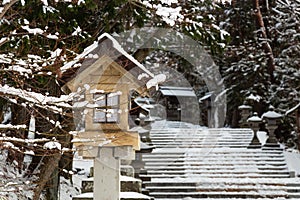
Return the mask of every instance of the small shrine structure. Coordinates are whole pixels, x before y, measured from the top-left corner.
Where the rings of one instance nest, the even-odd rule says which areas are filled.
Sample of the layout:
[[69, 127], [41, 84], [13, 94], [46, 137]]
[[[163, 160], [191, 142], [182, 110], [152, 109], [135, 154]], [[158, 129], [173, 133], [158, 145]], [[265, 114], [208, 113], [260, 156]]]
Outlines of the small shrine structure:
[[[166, 116], [167, 120], [174, 121], [180, 121], [189, 122], [197, 124], [199, 123], [198, 119], [200, 114], [195, 112], [199, 111], [199, 106], [197, 98], [193, 88], [189, 87], [184, 87], [164, 86], [160, 86], [158, 92], [159, 90], [158, 100], [159, 98], [161, 102], [166, 108]], [[194, 114], [198, 117], [192, 117], [190, 113], [196, 113]]]

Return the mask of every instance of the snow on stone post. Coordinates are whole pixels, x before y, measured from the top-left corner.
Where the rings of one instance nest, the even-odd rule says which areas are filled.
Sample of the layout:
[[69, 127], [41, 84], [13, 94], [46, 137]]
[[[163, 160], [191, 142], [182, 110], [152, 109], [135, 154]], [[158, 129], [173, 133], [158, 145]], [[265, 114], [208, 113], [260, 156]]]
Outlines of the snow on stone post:
[[282, 119], [282, 115], [274, 111], [274, 107], [272, 106], [270, 106], [269, 111], [263, 114], [262, 117], [265, 121], [266, 119], [267, 127], [267, 128], [269, 132], [269, 136], [265, 144], [266, 147], [280, 147], [280, 146], [277, 141], [277, 139], [274, 132], [278, 126], [278, 121], [281, 117]]

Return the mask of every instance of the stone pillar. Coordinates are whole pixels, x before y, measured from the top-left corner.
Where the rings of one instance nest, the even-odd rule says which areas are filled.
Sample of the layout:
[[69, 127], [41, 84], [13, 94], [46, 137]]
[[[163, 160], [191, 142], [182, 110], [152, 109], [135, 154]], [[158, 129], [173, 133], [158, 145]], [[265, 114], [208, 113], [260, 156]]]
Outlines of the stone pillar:
[[120, 194], [120, 160], [114, 157], [114, 148], [110, 148], [106, 147], [104, 148], [100, 148], [99, 151], [99, 157], [94, 159], [94, 200], [119, 200]]
[[120, 167], [121, 159], [128, 160], [133, 160], [135, 156], [134, 150], [133, 150], [132, 146], [109, 146], [105, 147], [99, 147], [98, 156], [94, 160], [94, 195], [93, 200], [120, 200], [120, 179], [121, 173]]
[[252, 117], [248, 118], [248, 120], [247, 120], [251, 129], [253, 130], [253, 137], [251, 142], [248, 147], [249, 148], [261, 148], [261, 144], [257, 136], [257, 132], [259, 131], [259, 125], [262, 121], [262, 120], [259, 116], [258, 118], [258, 114], [255, 112]]

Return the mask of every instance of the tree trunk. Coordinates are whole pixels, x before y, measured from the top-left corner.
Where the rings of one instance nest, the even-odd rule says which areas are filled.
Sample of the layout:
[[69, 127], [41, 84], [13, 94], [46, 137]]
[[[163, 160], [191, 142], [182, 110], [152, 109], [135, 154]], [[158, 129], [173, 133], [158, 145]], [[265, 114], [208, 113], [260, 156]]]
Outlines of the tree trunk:
[[[61, 152], [57, 149], [53, 149], [55, 150], [48, 150], [48, 154], [44, 156], [44, 158], [40, 161], [43, 162], [43, 166], [41, 167], [41, 171], [39, 179], [37, 185], [34, 190], [34, 193], [33, 200], [39, 200], [40, 198], [40, 196], [47, 183], [51, 178], [51, 177], [55, 171], [58, 167], [59, 161], [61, 157]], [[56, 184], [52, 187], [57, 187], [57, 184]]]
[[[12, 116], [11, 120], [11, 124], [16, 125], [24, 124], [29, 125], [30, 118], [30, 114], [27, 109], [24, 108], [24, 107], [17, 104], [12, 104], [11, 107]], [[23, 165], [24, 153], [17, 151], [13, 151], [15, 152], [9, 152], [8, 161], [10, 162], [17, 161], [19, 170], [23, 169]], [[15, 130], [8, 133], [7, 134], [8, 136], [25, 139], [27, 136], [28, 132], [26, 130], [20, 129], [19, 130]], [[24, 147], [23, 144], [18, 144], [20, 145], [17, 145], [20, 149]]]
[[261, 12], [259, 0], [254, 0], [255, 10], [255, 14], [257, 22], [260, 28], [262, 44], [263, 44], [263, 49], [266, 54], [268, 57], [267, 66], [268, 64], [268, 72], [270, 76], [270, 80], [273, 84], [274, 80], [275, 63], [274, 58], [273, 51], [268, 41], [268, 37], [266, 32], [266, 28], [264, 24], [263, 17]]
[[46, 186], [46, 199], [49, 200], [58, 200], [59, 188], [59, 184], [60, 180], [59, 171], [58, 167], [56, 167], [51, 175], [52, 178], [49, 179]]

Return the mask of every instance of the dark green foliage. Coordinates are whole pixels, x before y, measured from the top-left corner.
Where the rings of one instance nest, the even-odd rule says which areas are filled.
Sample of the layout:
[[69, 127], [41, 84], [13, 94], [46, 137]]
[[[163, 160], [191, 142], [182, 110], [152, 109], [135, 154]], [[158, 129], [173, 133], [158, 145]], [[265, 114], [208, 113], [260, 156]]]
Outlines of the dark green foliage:
[[[231, 42], [226, 48], [224, 55], [219, 55], [216, 60], [219, 65], [228, 90], [228, 100], [227, 121], [228, 125], [238, 124], [232, 121], [233, 115], [236, 111], [239, 105], [243, 104], [246, 99], [251, 94], [260, 96], [260, 102], [255, 102], [254, 111], [261, 114], [267, 110], [269, 105], [273, 105], [277, 110], [283, 114], [289, 109], [299, 103], [300, 95], [300, 73], [299, 69], [300, 63], [299, 58], [300, 42], [299, 33], [299, 11], [295, 10], [299, 7], [299, 2], [295, 1], [289, 3], [288, 1], [272, 1], [261, 2], [261, 10], [269, 43], [273, 51], [275, 63], [274, 79], [272, 81], [270, 72], [268, 69], [268, 55], [264, 52], [262, 35], [260, 31], [254, 14], [253, 1], [243, 0], [230, 5], [224, 6], [223, 18], [221, 17], [223, 28], [229, 32], [231, 36]], [[291, 137], [292, 125], [296, 123], [287, 117], [282, 123], [280, 134], [285, 142]]]

